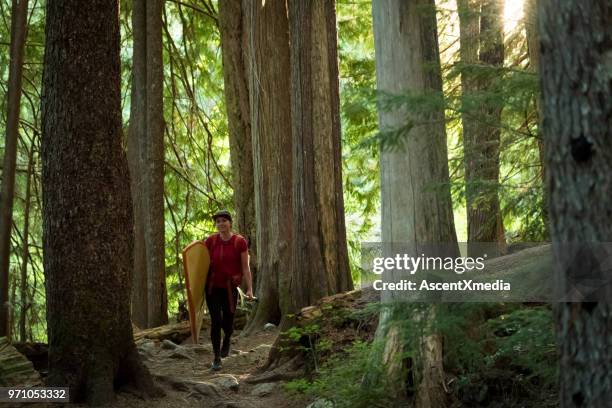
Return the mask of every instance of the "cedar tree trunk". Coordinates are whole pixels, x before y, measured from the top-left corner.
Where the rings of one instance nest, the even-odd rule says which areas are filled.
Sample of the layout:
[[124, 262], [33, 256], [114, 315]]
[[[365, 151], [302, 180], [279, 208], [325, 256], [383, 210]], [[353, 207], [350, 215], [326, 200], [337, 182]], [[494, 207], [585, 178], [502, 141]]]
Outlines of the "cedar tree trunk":
[[[408, 247], [415, 253], [420, 244], [442, 244], [451, 250], [444, 256], [452, 256], [458, 253], [451, 201], [444, 115], [442, 107], [423, 113], [410, 112], [403, 107], [385, 107], [382, 103], [379, 108], [379, 126], [382, 131], [405, 127], [408, 120], [412, 125], [401, 149], [381, 151], [381, 181], [382, 239], [386, 251], [393, 253], [395, 245], [400, 244], [404, 250]], [[434, 0], [407, 1], [401, 0], [373, 1], [373, 16], [378, 90], [388, 94], [429, 94], [433, 97], [443, 97]], [[412, 373], [413, 378], [422, 379], [415, 385], [416, 391], [414, 402], [418, 407], [438, 407], [444, 404], [442, 353], [441, 338], [434, 333], [421, 339], [420, 350], [421, 364], [412, 365], [424, 367], [419, 376]], [[399, 366], [390, 363], [386, 356], [390, 353], [400, 359], [404, 349], [404, 343], [388, 313], [382, 311], [376, 337], [386, 343], [384, 356], [374, 356], [387, 365], [387, 372], [392, 382], [398, 383], [398, 395], [409, 380], [400, 377]], [[382, 296], [383, 301], [390, 302], [397, 299], [386, 291]]]

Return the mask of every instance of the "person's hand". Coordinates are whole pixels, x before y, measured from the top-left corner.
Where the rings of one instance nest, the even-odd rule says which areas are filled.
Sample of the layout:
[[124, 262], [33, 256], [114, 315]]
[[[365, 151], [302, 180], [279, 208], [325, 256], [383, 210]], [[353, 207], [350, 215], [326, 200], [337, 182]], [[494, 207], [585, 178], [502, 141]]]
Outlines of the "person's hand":
[[254, 298], [252, 290], [252, 288], [249, 288], [246, 292], [246, 294], [245, 294], [247, 298], [252, 299]]

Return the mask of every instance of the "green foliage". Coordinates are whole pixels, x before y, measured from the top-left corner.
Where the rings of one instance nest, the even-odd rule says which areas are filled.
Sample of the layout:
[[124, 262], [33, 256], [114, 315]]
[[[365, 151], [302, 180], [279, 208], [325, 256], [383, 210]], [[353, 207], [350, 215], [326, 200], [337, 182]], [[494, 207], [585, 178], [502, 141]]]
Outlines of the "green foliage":
[[357, 2], [350, 0], [338, 0], [337, 5], [337, 13], [341, 109], [343, 182], [348, 245], [351, 270], [355, 281], [359, 280], [361, 241], [378, 241], [376, 234], [380, 202], [379, 149], [377, 145], [363, 143], [378, 131], [378, 122], [375, 97], [376, 80], [374, 52], [374, 43], [371, 14], [371, 3], [367, 1]]
[[414, 342], [431, 333], [438, 333], [444, 336], [445, 358], [445, 368], [460, 375], [467, 375], [493, 368], [499, 363], [513, 360], [507, 368], [527, 373], [527, 378], [537, 377], [546, 385], [551, 385], [556, 382], [556, 349], [554, 336], [552, 312], [548, 306], [524, 306], [519, 304], [466, 303], [440, 304], [434, 308], [430, 305], [422, 303], [399, 303], [390, 306], [391, 320], [402, 327], [407, 349], [415, 349]]
[[445, 306], [438, 315], [435, 326], [444, 337], [445, 354], [444, 369], [457, 377], [456, 393], [461, 397], [477, 391], [484, 400], [486, 393], [499, 393], [508, 392], [509, 397], [526, 396], [535, 398], [555, 391], [558, 378], [557, 356], [551, 312], [550, 308], [543, 306], [532, 307], [515, 304], [454, 304]]
[[[501, 130], [500, 159], [500, 175], [498, 184], [490, 187], [496, 189], [499, 194], [507, 241], [540, 241], [548, 239], [543, 217], [543, 182], [541, 178], [541, 165], [538, 147], [538, 115], [536, 104], [539, 92], [537, 76], [528, 65], [526, 41], [523, 28], [520, 23], [514, 30], [506, 33], [505, 61], [503, 67], [496, 67], [483, 64], [467, 64], [460, 61], [457, 44], [452, 44], [457, 38], [447, 32], [440, 32], [440, 48], [448, 51], [442, 55], [442, 66], [446, 103], [447, 132], [449, 139], [449, 162], [453, 203], [456, 211], [464, 211], [466, 182], [464, 176], [461, 117], [467, 112], [477, 124], [493, 126]], [[467, 95], [463, 94], [460, 81], [462, 73], [468, 75], [477, 83], [487, 83], [486, 87]], [[502, 109], [502, 124], [488, 122], [482, 114], [483, 107]], [[438, 27], [449, 26], [445, 22], [457, 17], [451, 11], [441, 10], [438, 19]], [[474, 184], [481, 184], [484, 180], [475, 180]], [[461, 232], [459, 238], [460, 242], [465, 240]]]
[[[385, 305], [376, 304], [359, 312], [368, 314], [377, 313], [387, 314], [386, 328], [393, 326], [398, 330], [403, 352], [394, 357], [403, 361], [411, 360], [415, 384], [419, 383], [420, 346], [422, 339], [429, 334], [437, 333], [443, 336], [445, 373], [454, 379], [449, 386], [454, 394], [468, 406], [486, 405], [487, 400], [506, 401], [530, 398], [534, 401], [548, 401], [549, 396], [554, 394], [558, 378], [557, 356], [552, 321], [552, 313], [549, 307], [533, 305], [481, 303], [441, 304], [433, 308], [425, 303], [397, 303]], [[312, 378], [295, 380], [287, 384], [286, 390], [332, 401], [340, 407], [389, 406], [392, 386], [385, 367], [374, 357], [382, 355], [388, 336], [380, 336], [378, 341], [370, 342], [357, 341], [350, 347], [321, 358]], [[326, 340], [318, 323], [302, 328], [292, 328], [287, 335], [297, 344], [304, 344], [305, 338], [309, 338], [311, 347], [302, 348], [308, 354]], [[377, 378], [376, 382], [365, 381], [366, 378]], [[321, 318], [327, 322], [329, 318], [325, 315]], [[323, 354], [319, 349], [319, 357]]]
[[526, 379], [536, 378], [541, 379], [540, 385], [551, 386], [556, 385], [558, 373], [556, 346], [550, 309], [543, 307], [536, 308], [518, 309], [488, 320], [487, 327], [495, 334], [499, 348], [488, 363], [492, 364], [503, 359], [512, 360], [512, 364], [522, 369]]
[[[319, 340], [320, 325], [316, 324], [310, 324], [303, 327], [292, 327], [282, 334], [290, 341], [290, 345], [288, 348], [303, 352], [310, 356], [314, 365], [315, 371], [318, 371], [320, 352], [324, 352], [330, 349], [331, 343], [327, 340]], [[287, 349], [287, 347], [281, 347], [281, 351]]]
[[364, 386], [363, 379], [366, 374], [377, 373], [380, 377], [384, 378], [382, 365], [373, 364], [371, 357], [374, 347], [381, 347], [372, 343], [357, 341], [343, 353], [338, 354], [324, 363], [320, 369], [317, 377], [311, 380], [305, 379], [292, 380], [285, 385], [287, 392], [306, 394], [314, 398], [322, 398], [333, 402], [334, 406], [339, 408], [344, 407], [386, 407], [390, 405], [389, 393], [385, 382], [375, 387]]
[[[180, 256], [182, 249], [194, 240], [203, 239], [215, 230], [210, 216], [220, 208], [233, 210], [231, 176], [227, 122], [223, 89], [223, 75], [220, 51], [220, 41], [214, 5], [208, 1], [203, 1], [202, 6], [196, 9], [188, 7], [181, 3], [166, 3], [163, 16], [164, 74], [164, 116], [166, 124], [165, 151], [166, 170], [165, 175], [166, 267], [168, 298], [168, 311], [170, 316], [178, 314], [178, 304], [185, 301], [184, 277]], [[127, 96], [130, 88], [132, 36], [129, 3], [127, 9], [122, 17], [123, 37], [122, 54], [124, 67], [122, 85]], [[129, 119], [129, 98], [126, 98], [123, 111], [127, 130]]]
[[[42, 61], [44, 50], [44, 17], [45, 3], [40, 1], [30, 1], [28, 26], [24, 57], [19, 134], [17, 149], [15, 187], [13, 206], [13, 226], [11, 236], [11, 251], [9, 276], [9, 300], [13, 319], [11, 330], [15, 341], [19, 331], [19, 319], [22, 313], [26, 313], [26, 337], [46, 341], [46, 331], [44, 281], [42, 254], [42, 203], [40, 177], [40, 145], [41, 123], [40, 101], [42, 73]], [[3, 0], [0, 3], [0, 38], [6, 39], [0, 44], [0, 132], [0, 157], [4, 157], [4, 140], [6, 120], [9, 65], [9, 47], [11, 14], [11, 1]], [[26, 297], [22, 300], [20, 295], [22, 263], [24, 255], [27, 260]], [[26, 188], [30, 159], [32, 167], [30, 201], [26, 203]], [[24, 248], [26, 209], [29, 205], [29, 215], [28, 246]]]

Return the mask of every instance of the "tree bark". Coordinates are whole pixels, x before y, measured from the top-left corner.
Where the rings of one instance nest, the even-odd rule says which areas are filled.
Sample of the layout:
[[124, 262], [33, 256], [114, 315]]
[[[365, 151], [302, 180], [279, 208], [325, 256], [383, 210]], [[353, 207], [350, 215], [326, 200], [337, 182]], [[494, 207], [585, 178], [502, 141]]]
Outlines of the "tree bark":
[[[433, 109], [428, 117], [420, 117], [401, 108], [385, 110], [379, 108], [379, 127], [383, 130], [392, 130], [406, 125], [406, 115], [411, 114], [410, 120], [414, 123], [402, 151], [383, 149], [381, 157], [382, 232], [384, 242], [456, 242], [456, 236], [453, 219], [449, 183], [446, 140], [443, 110]], [[395, 0], [378, 1], [373, 2], [374, 25], [378, 90], [383, 92], [397, 94], [430, 92], [441, 98], [442, 87], [435, 16], [430, 0], [407, 2]], [[391, 52], [399, 46], [406, 52]], [[438, 207], [431, 202], [439, 203]]]
[[144, 233], [144, 218], [143, 199], [145, 190], [143, 186], [145, 173], [141, 166], [141, 155], [144, 155], [144, 145], [141, 149], [142, 137], [146, 132], [145, 112], [146, 108], [145, 98], [146, 94], [146, 50], [144, 44], [146, 44], [145, 1], [134, 0], [132, 14], [133, 53], [132, 60], [132, 79], [130, 109], [130, 120], [128, 132], [127, 151], [127, 157], [129, 166], [134, 219], [134, 245], [133, 284], [131, 305], [132, 319], [138, 327], [148, 327], [148, 311], [147, 263]]
[[[477, 153], [479, 129], [478, 116], [481, 110], [476, 98], [478, 91], [477, 69], [480, 32], [480, 17], [482, 0], [457, 0], [458, 16], [459, 16], [460, 46], [459, 50], [461, 69], [461, 113], [466, 193], [466, 212], [469, 231], [473, 232], [473, 228], [469, 228], [474, 222], [472, 208], [474, 204], [474, 193], [478, 190], [473, 186], [478, 182], [474, 178], [477, 167], [475, 162]], [[468, 231], [468, 241], [470, 241], [470, 235]]]
[[112, 402], [115, 388], [124, 385], [133, 386], [145, 395], [160, 395], [161, 390], [154, 385], [146, 368], [140, 361], [134, 342], [130, 317], [131, 271], [133, 263], [133, 222], [127, 161], [121, 145], [120, 42], [118, 1], [92, 0], [84, 8], [82, 2], [49, 0], [46, 4], [46, 18], [42, 108], [43, 116], [43, 131], [41, 147], [43, 197], [43, 239], [49, 349], [49, 371], [47, 386], [69, 386], [72, 402], [85, 401], [93, 406]]
[[[540, 0], [538, 9], [541, 50], [540, 80], [542, 92], [541, 102], [546, 163], [546, 180], [549, 193], [550, 227], [553, 249], [555, 282], [564, 293], [569, 290], [574, 276], [587, 274], [608, 283], [609, 271], [593, 258], [588, 246], [597, 243], [608, 243], [612, 241], [612, 220], [610, 214], [612, 199], [610, 188], [612, 181], [612, 155], [610, 118], [612, 114], [612, 100], [610, 96], [610, 72], [612, 68], [612, 3], [604, 0]], [[577, 300], [555, 304], [557, 337], [560, 353], [560, 398], [562, 407], [598, 407], [609, 406], [612, 393], [612, 338], [609, 331], [612, 326], [612, 307], [609, 300], [612, 295], [609, 286], [601, 285], [602, 297], [588, 301]], [[579, 259], [574, 254], [579, 250], [585, 250]]]
[[257, 281], [257, 251], [254, 194], [253, 161], [247, 68], [245, 51], [247, 46], [247, 38], [249, 27], [246, 26], [246, 17], [243, 12], [242, 1], [222, 0], [219, 3], [219, 27], [221, 38], [223, 59], [224, 85], [229, 132], [230, 154], [232, 168], [235, 215], [234, 220], [234, 228], [246, 237], [249, 243], [249, 248], [252, 276], [255, 284]]
[[24, 48], [26, 37], [28, 4], [28, 0], [13, 0], [11, 14], [12, 18], [11, 27], [10, 62], [8, 85], [8, 95], [6, 129], [1, 189], [0, 194], [0, 337], [7, 335], [9, 330], [8, 308], [9, 288], [10, 244], [16, 163], [18, 132], [20, 117], [20, 103], [22, 91], [22, 75]]
[[290, 308], [290, 294], [288, 290], [289, 272], [292, 265], [291, 258], [293, 242], [291, 214], [292, 152], [290, 98], [290, 88], [286, 82], [290, 76], [288, 20], [285, 0], [269, 0], [264, 3], [244, 0], [248, 28], [249, 26], [247, 53], [250, 99], [251, 131], [253, 153], [256, 225], [259, 263], [257, 296], [260, 300], [246, 329], [246, 334], [260, 328], [267, 322], [278, 323]]
[[129, 147], [135, 151], [130, 153], [131, 171], [134, 176], [132, 188], [135, 222], [135, 267], [134, 314], [135, 321], [142, 327], [155, 327], [168, 323], [165, 269], [164, 186], [164, 128], [163, 105], [162, 17], [163, 0], [134, 0], [132, 20], [134, 40], [134, 69], [133, 73], [131, 117]]
[[291, 53], [291, 91], [293, 154], [293, 265], [289, 287], [292, 303], [292, 312], [299, 311], [302, 307], [313, 304], [323, 297], [350, 290], [353, 286], [348, 260], [341, 169], [341, 144], [336, 20], [334, 0], [288, 0]]
[[[503, 44], [503, 2], [499, 0], [479, 0], [475, 1], [461, 0], [458, 2], [460, 21], [460, 48], [461, 62], [467, 66], [462, 72], [462, 89], [465, 96], [462, 115], [466, 190], [466, 202], [468, 221], [468, 256], [481, 256], [483, 247], [478, 243], [498, 243], [498, 254], [505, 253], [505, 240], [498, 193], [499, 177], [499, 152], [501, 129], [501, 105], [482, 100], [477, 107], [473, 100], [469, 105], [465, 100], [475, 94], [489, 91], [498, 79], [494, 72], [482, 72], [475, 75], [468, 65], [479, 63], [482, 68], [494, 69], [503, 66], [504, 57]], [[486, 253], [491, 257], [492, 248], [488, 244]]]
[[[379, 126], [381, 131], [398, 129], [406, 125], [407, 119], [413, 124], [404, 140], [403, 149], [381, 150], [381, 187], [382, 239], [385, 251], [393, 253], [396, 245], [401, 244], [402, 249], [415, 252], [421, 244], [442, 244], [445, 249], [444, 256], [458, 255], [450, 192], [444, 113], [442, 107], [420, 115], [403, 107], [384, 109], [382, 102], [379, 108]], [[434, 97], [442, 98], [442, 87], [434, 0], [405, 1], [401, 0], [373, 1], [373, 15], [377, 76], [377, 89], [388, 94], [430, 94]], [[421, 380], [416, 386], [415, 405], [422, 407], [438, 407], [444, 405], [442, 359], [440, 338], [434, 334], [422, 339], [421, 350], [422, 367]], [[381, 312], [376, 338], [387, 342], [386, 350], [396, 350], [398, 344], [392, 344], [397, 329], [388, 312]], [[399, 395], [406, 389], [407, 379], [401, 377], [400, 370], [392, 365], [386, 365], [392, 382], [400, 382], [396, 391]], [[382, 302], [397, 301], [387, 292], [382, 293]], [[374, 356], [384, 362], [384, 356]]]
[[147, 131], [146, 142], [147, 162], [146, 204], [145, 243], [147, 248], [148, 320], [149, 327], [154, 327], [168, 323], [165, 265], [165, 220], [163, 191], [164, 193], [164, 134], [163, 99], [163, 57], [162, 34], [162, 20], [163, 0], [146, 0], [146, 44], [147, 60], [146, 119]]

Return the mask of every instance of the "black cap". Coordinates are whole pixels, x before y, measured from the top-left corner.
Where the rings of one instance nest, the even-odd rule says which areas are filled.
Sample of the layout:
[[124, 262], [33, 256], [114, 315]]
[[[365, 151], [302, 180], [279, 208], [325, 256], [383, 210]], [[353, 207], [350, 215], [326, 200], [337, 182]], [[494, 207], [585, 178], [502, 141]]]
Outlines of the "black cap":
[[230, 212], [226, 210], [221, 210], [217, 212], [212, 217], [215, 222], [218, 217], [222, 217], [225, 218], [231, 222], [232, 222], [232, 218]]

